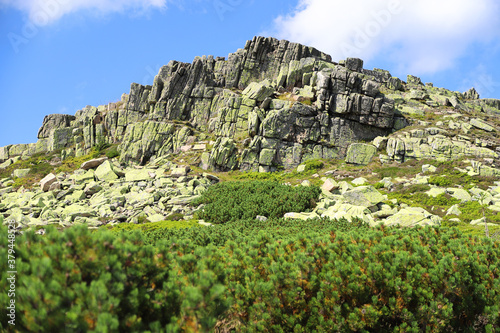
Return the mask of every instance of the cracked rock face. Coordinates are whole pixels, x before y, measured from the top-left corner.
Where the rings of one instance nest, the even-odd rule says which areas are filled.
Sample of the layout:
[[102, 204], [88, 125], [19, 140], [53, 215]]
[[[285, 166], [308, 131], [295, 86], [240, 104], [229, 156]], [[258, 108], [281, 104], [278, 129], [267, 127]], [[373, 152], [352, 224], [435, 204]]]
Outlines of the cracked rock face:
[[[122, 162], [145, 164], [152, 158], [178, 152], [182, 148], [199, 139], [200, 132], [212, 138], [214, 143], [207, 165], [222, 170], [271, 168], [276, 165], [293, 167], [310, 158], [343, 157], [350, 143], [386, 135], [391, 131], [394, 123], [394, 102], [381, 92], [381, 86], [392, 78], [386, 73], [364, 70], [362, 59], [349, 59], [341, 65], [331, 61], [331, 57], [311, 47], [272, 38], [255, 37], [242, 48], [225, 58], [209, 56], [197, 57], [191, 64], [172, 61], [161, 68], [151, 85], [132, 84], [128, 95], [124, 95], [119, 102], [97, 107], [88, 106], [74, 115], [47, 115], [38, 134], [39, 140], [36, 144], [11, 146], [0, 150], [0, 158], [4, 161], [13, 156], [23, 155], [27, 156], [40, 152], [62, 149], [65, 156], [82, 156], [100, 142], [118, 144]], [[228, 142], [234, 142], [232, 149]]]
[[62, 114], [52, 114], [44, 117], [43, 123], [38, 133], [38, 139], [48, 138], [53, 130], [62, 128], [69, 127], [72, 121], [75, 120], [75, 116], [68, 115]]
[[[500, 112], [500, 100], [480, 99], [474, 88], [462, 94], [425, 84], [417, 77], [408, 74], [405, 82], [380, 69], [365, 70], [361, 59], [351, 58], [335, 63], [328, 55], [311, 47], [272, 38], [255, 37], [242, 48], [226, 57], [203, 56], [195, 58], [191, 64], [173, 61], [162, 67], [151, 85], [131, 84], [130, 91], [117, 102], [99, 106], [88, 106], [72, 115], [47, 115], [39, 131], [37, 143], [12, 145], [0, 148], [0, 168], [5, 168], [16, 157], [61, 150], [61, 158], [85, 155], [94, 147], [103, 143], [116, 144], [120, 155], [120, 163], [144, 165], [156, 157], [187, 152], [196, 146], [203, 146], [198, 166], [219, 171], [236, 170], [273, 171], [279, 167], [294, 168], [308, 159], [343, 159], [352, 164], [366, 164], [374, 159], [374, 148], [367, 143], [377, 138], [373, 143], [383, 163], [413, 159], [437, 158], [450, 159], [468, 155], [496, 160], [500, 147], [497, 136], [498, 128], [482, 115], [497, 116]], [[450, 119], [440, 125], [420, 121], [422, 128], [415, 132], [403, 132], [405, 127], [414, 125], [431, 112], [438, 113], [445, 109], [453, 109], [455, 113], [480, 112], [482, 116], [474, 115]], [[479, 130], [497, 139], [486, 141], [469, 134]], [[484, 165], [483, 173], [493, 173]], [[447, 130], [463, 132], [461, 136]], [[361, 141], [368, 146], [356, 146]]]

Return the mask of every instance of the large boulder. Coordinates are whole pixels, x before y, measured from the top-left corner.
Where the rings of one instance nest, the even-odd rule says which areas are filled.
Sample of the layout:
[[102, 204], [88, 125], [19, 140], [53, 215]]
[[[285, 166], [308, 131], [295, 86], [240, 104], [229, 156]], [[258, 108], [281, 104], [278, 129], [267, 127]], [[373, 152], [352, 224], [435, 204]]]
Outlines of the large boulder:
[[108, 159], [107, 157], [103, 157], [103, 158], [92, 159], [83, 163], [82, 164], [80, 168], [85, 170], [92, 169], [93, 169], [99, 166], [103, 163]]
[[348, 163], [360, 165], [365, 165], [369, 164], [377, 152], [377, 148], [373, 145], [360, 143], [354, 143], [349, 146], [346, 157], [345, 161]]
[[151, 174], [153, 174], [155, 170], [149, 169], [132, 169], [125, 172], [125, 179], [128, 183], [129, 182], [148, 181], [152, 179]]
[[7, 145], [9, 146], [0, 147], [0, 162], [3, 162], [9, 159], [9, 150], [11, 146], [12, 145]]
[[184, 176], [188, 176], [187, 175], [190, 170], [190, 167], [188, 166], [178, 166], [180, 167], [173, 168], [171, 172], [171, 176], [177, 178]]
[[463, 202], [471, 201], [472, 200], [472, 196], [464, 189], [456, 188], [447, 188], [446, 191], [449, 194], [454, 198], [462, 201]]
[[96, 212], [94, 210], [87, 206], [77, 204], [73, 204], [69, 206], [68, 206], [63, 210], [62, 215], [64, 218], [65, 216], [67, 220], [73, 221], [76, 217], [92, 217], [96, 216]]
[[6, 161], [0, 164], [0, 169], [4, 169], [8, 167], [14, 163], [13, 160], [14, 159], [7, 159]]
[[118, 179], [118, 176], [114, 171], [112, 163], [108, 160], [107, 160], [99, 166], [95, 171], [95, 175], [99, 180], [108, 181], [108, 182], [114, 180]]
[[330, 178], [326, 178], [321, 188], [322, 190], [327, 192], [331, 192], [334, 190], [339, 188], [339, 184], [334, 180]]
[[55, 175], [51, 173], [46, 176], [40, 181], [41, 189], [44, 193], [45, 192], [49, 191], [50, 187], [53, 183], [57, 181], [57, 179]]
[[84, 193], [91, 196], [101, 191], [102, 190], [102, 186], [95, 182], [90, 182], [92, 183], [87, 184], [84, 190]]
[[13, 176], [19, 178], [23, 178], [27, 176], [31, 170], [32, 169], [17, 169], [13, 171]]
[[412, 227], [420, 225], [440, 225], [441, 221], [441, 218], [428, 212], [424, 209], [419, 207], [410, 207], [402, 209], [397, 213], [389, 217], [382, 222], [387, 226], [398, 225], [408, 227]]
[[137, 192], [131, 192], [124, 195], [125, 198], [128, 206], [129, 204], [131, 207], [140, 206], [145, 206], [154, 204], [155, 200], [155, 196], [153, 194], [145, 192], [135, 193]]
[[496, 129], [492, 126], [486, 123], [480, 119], [475, 118], [470, 121], [470, 124], [475, 127], [483, 130], [488, 132], [492, 132]]
[[73, 174], [71, 177], [75, 182], [77, 184], [84, 184], [94, 180], [95, 174], [94, 170], [90, 169], [85, 172], [81, 172]]
[[373, 222], [373, 217], [371, 216], [371, 212], [367, 207], [348, 204], [340, 202], [330, 207], [320, 216], [324, 217], [328, 217], [332, 219], [345, 219], [351, 222], [355, 218], [360, 219], [367, 223], [372, 224]]
[[386, 197], [379, 192], [372, 186], [360, 186], [347, 191], [343, 195], [344, 199], [350, 204], [356, 206], [373, 207], [382, 202], [386, 200]]

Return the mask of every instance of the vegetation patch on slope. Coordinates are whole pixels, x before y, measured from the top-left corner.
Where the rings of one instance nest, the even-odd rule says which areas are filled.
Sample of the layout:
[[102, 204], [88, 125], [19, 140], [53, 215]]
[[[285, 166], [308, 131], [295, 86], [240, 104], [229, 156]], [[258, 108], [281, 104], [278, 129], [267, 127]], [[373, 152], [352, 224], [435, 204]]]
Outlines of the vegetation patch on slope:
[[314, 208], [317, 200], [322, 190], [316, 186], [307, 187], [301, 186], [295, 187], [271, 181], [250, 181], [248, 182], [226, 182], [217, 184], [208, 188], [201, 196], [192, 203], [194, 205], [205, 204], [203, 210], [199, 213], [199, 217], [212, 223], [219, 224], [242, 219], [254, 218], [260, 214], [269, 218], [279, 218], [288, 212], [304, 212]]
[[[223, 332], [232, 329], [243, 332], [266, 331], [308, 332], [317, 331], [371, 331], [440, 332], [444, 331], [493, 332], [500, 328], [500, 243], [481, 237], [466, 236], [452, 228], [353, 228], [340, 231], [333, 226], [328, 232], [303, 228], [300, 232], [292, 223], [286, 238], [280, 239], [286, 225], [275, 235], [272, 230], [252, 231], [243, 238], [234, 238], [228, 233], [221, 247], [209, 241], [203, 245], [192, 240], [187, 232], [194, 229], [179, 229], [168, 238], [147, 246], [145, 234], [139, 231], [118, 234], [103, 230], [92, 232], [83, 226], [75, 226], [62, 231], [49, 227], [44, 237], [29, 231], [16, 239], [17, 271], [16, 306], [19, 313], [15, 329], [20, 332], [63, 331], [90, 331]], [[2, 251], [1, 289], [7, 290], [6, 251]], [[8, 240], [5, 236], [0, 241], [0, 247], [6, 248]], [[222, 226], [201, 228], [213, 232]], [[7, 302], [8, 295], [0, 294], [0, 301]], [[2, 320], [0, 329], [6, 329], [6, 322]], [[2, 225], [2, 235], [8, 231]], [[4, 308], [0, 313], [6, 319]]]

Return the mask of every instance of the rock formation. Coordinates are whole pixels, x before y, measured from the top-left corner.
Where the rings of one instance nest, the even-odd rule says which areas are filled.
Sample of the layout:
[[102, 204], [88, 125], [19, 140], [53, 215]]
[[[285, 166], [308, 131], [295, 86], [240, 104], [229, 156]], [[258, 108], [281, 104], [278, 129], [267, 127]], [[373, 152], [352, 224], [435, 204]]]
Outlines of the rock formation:
[[[153, 157], [177, 152], [187, 144], [206, 139], [213, 141], [213, 149], [202, 156], [200, 165], [218, 170], [238, 169], [268, 171], [279, 165], [291, 168], [308, 159], [317, 158], [344, 158], [350, 144], [385, 136], [410, 124], [405, 115], [422, 115], [427, 107], [452, 106], [458, 110], [473, 109], [498, 113], [499, 100], [481, 100], [474, 88], [463, 94], [422, 84], [419, 78], [409, 75], [406, 83], [382, 70], [364, 70], [362, 60], [350, 58], [339, 63], [332, 62], [329, 56], [313, 48], [272, 38], [256, 37], [241, 49], [225, 58], [209, 56], [198, 57], [190, 64], [173, 61], [162, 67], [150, 87], [132, 83], [129, 95], [124, 94], [120, 102], [98, 107], [88, 106], [72, 115], [47, 115], [38, 134], [38, 143], [24, 145], [14, 145], [0, 148], [0, 163], [16, 156], [63, 150], [62, 157], [83, 155], [100, 142], [120, 144], [121, 162], [145, 164]], [[437, 129], [424, 131], [414, 131], [403, 138], [401, 134], [387, 140], [387, 156], [382, 156], [382, 161], [403, 161], [407, 158], [450, 157], [456, 155], [476, 155], [480, 157], [497, 157], [492, 149], [498, 146], [471, 145], [465, 137], [449, 138]], [[492, 132], [495, 128], [479, 120], [457, 122], [466, 135], [471, 126]]]
[[[188, 203], [218, 179], [208, 174], [189, 173], [189, 165], [216, 172], [232, 170], [274, 171], [280, 168], [305, 170], [304, 162], [313, 159], [342, 159], [352, 167], [369, 164], [374, 161], [389, 164], [423, 160], [449, 161], [460, 158], [468, 163], [465, 169], [455, 168], [464, 175], [500, 178], [500, 99], [481, 99], [474, 87], [464, 94], [422, 83], [420, 78], [408, 74], [406, 82], [381, 69], [365, 70], [361, 59], [350, 58], [336, 63], [327, 55], [313, 48], [272, 38], [256, 37], [227, 58], [209, 56], [197, 57], [191, 64], [172, 61], [161, 69], [150, 86], [132, 83], [129, 94], [123, 94], [120, 101], [96, 107], [88, 106], [72, 115], [53, 114], [45, 117], [36, 143], [0, 146], [0, 171], [37, 153], [58, 154], [60, 160], [87, 155], [93, 148], [107, 144], [116, 145], [120, 159], [101, 158], [85, 161], [75, 173], [43, 174], [39, 190], [14, 192], [14, 179], [26, 177], [31, 171], [23, 167], [12, 171], [11, 178], [0, 179], [0, 216], [14, 218], [22, 225], [65, 224], [79, 221], [94, 225], [110, 222], [136, 222], [140, 219], [157, 221], [176, 213], [191, 217], [194, 208]], [[294, 219], [318, 216], [360, 218], [369, 223], [404, 224], [438, 224], [441, 218], [421, 208], [391, 203], [374, 186], [388, 190], [395, 184], [406, 186], [430, 184], [427, 174], [436, 172], [436, 166], [422, 165], [422, 173], [408, 179], [385, 178], [369, 185], [364, 177], [348, 183], [327, 177], [323, 179], [323, 195], [313, 212], [287, 214]], [[445, 194], [460, 200], [480, 200], [479, 188], [463, 189], [461, 184], [449, 187], [432, 187], [426, 194], [430, 196]], [[487, 205], [494, 211], [500, 211], [499, 182], [489, 184]], [[188, 163], [182, 163], [183, 153], [194, 158]], [[459, 209], [450, 207], [450, 214], [459, 215]], [[178, 158], [181, 162], [173, 162], [171, 157]]]
[[176, 152], [188, 142], [208, 138], [215, 142], [212, 152], [206, 158], [209, 166], [217, 170], [237, 169], [269, 170], [276, 165], [293, 167], [310, 158], [343, 157], [349, 144], [361, 140], [369, 140], [381, 135], [389, 134], [394, 125], [394, 102], [381, 93], [380, 88], [393, 80], [387, 72], [363, 70], [361, 59], [348, 59], [340, 64], [332, 62], [329, 56], [313, 48], [271, 38], [256, 37], [243, 48], [225, 58], [208, 56], [198, 57], [190, 64], [173, 61], [162, 67], [150, 87], [133, 83], [129, 94], [123, 96], [120, 102], [98, 107], [88, 106], [74, 115], [50, 115], [45, 118], [38, 135], [39, 140], [36, 144], [7, 146], [0, 149], [0, 159], [4, 161], [11, 157], [64, 149], [64, 156], [83, 155], [100, 141], [120, 144], [121, 162], [134, 162], [144, 164], [153, 157]]
[[[128, 95], [124, 94], [119, 102], [97, 107], [88, 106], [72, 115], [47, 115], [38, 134], [38, 143], [24, 145], [14, 145], [0, 148], [0, 162], [7, 161], [10, 157], [62, 150], [62, 158], [85, 155], [99, 142], [118, 144], [122, 163], [147, 163], [151, 158], [179, 152], [181, 147], [204, 140], [212, 141], [212, 149], [201, 156], [200, 166], [216, 170], [228, 170], [235, 169], [269, 171], [280, 165], [290, 169], [309, 159], [318, 158], [344, 158], [351, 143], [370, 141], [377, 137], [385, 137], [409, 125], [408, 115], [423, 115], [426, 109], [450, 106], [458, 110], [470, 109], [498, 113], [499, 100], [481, 100], [474, 88], [463, 94], [423, 84], [419, 78], [409, 75], [406, 83], [380, 69], [364, 70], [362, 60], [352, 58], [336, 63], [327, 55], [313, 48], [272, 38], [255, 37], [241, 49], [225, 58], [209, 56], [198, 57], [190, 64], [173, 61], [161, 68], [152, 85], [144, 86], [133, 83]], [[381, 157], [382, 161], [403, 161], [408, 158], [449, 157], [457, 155], [475, 155], [479, 157], [496, 157], [497, 144], [477, 144], [474, 138], [450, 137], [440, 130], [429, 130], [400, 134], [387, 140], [387, 154]], [[450, 127], [459, 126], [466, 135], [472, 126], [490, 131], [497, 129], [481, 121], [465, 118]]]

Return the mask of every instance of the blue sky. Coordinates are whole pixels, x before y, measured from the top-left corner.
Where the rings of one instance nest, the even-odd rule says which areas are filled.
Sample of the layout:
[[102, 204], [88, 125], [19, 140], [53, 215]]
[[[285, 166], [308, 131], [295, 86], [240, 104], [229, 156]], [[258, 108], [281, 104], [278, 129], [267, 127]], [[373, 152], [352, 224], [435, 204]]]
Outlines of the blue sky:
[[207, 55], [224, 56], [244, 46], [246, 41], [256, 35], [272, 36], [310, 45], [332, 55], [335, 61], [354, 55], [365, 60], [365, 68], [382, 68], [403, 79], [409, 74], [418, 75], [422, 80], [451, 90], [464, 91], [474, 86], [484, 98], [500, 98], [500, 9], [495, 0], [353, 0], [349, 2], [334, 0], [248, 0], [75, 0], [0, 0], [0, 145], [37, 142], [36, 135], [45, 115], [53, 113], [73, 114], [87, 105], [98, 105], [119, 100], [122, 93], [128, 93], [131, 83], [151, 84], [160, 67], [172, 60], [191, 62], [195, 56]]

